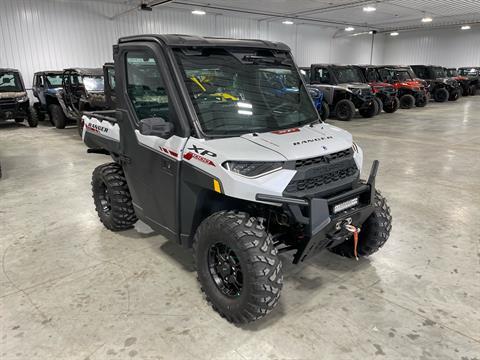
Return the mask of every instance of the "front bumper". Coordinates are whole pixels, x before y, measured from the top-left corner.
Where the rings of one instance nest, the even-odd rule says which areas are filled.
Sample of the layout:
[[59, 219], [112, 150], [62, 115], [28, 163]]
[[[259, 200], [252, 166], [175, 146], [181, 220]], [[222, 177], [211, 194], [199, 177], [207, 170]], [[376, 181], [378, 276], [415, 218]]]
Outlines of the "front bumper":
[[23, 102], [13, 101], [0, 101], [0, 120], [5, 120], [21, 118], [27, 118], [29, 114], [29, 100]]
[[[329, 198], [313, 198], [309, 200], [305, 199], [276, 196], [261, 194], [256, 194], [256, 200], [266, 202], [282, 204], [288, 207], [296, 222], [306, 226], [307, 232], [304, 240], [300, 243], [293, 262], [296, 263], [303, 261], [309, 256], [324, 248], [333, 247], [337, 245], [345, 240], [345, 234], [342, 235], [342, 225], [348, 223], [354, 224], [356, 227], [361, 226], [373, 211], [373, 206], [375, 199], [375, 180], [379, 164], [378, 160], [375, 160], [372, 165], [371, 171], [367, 182], [359, 185], [351, 190]], [[360, 199], [358, 205], [335, 214], [333, 211], [334, 206], [354, 198]]]

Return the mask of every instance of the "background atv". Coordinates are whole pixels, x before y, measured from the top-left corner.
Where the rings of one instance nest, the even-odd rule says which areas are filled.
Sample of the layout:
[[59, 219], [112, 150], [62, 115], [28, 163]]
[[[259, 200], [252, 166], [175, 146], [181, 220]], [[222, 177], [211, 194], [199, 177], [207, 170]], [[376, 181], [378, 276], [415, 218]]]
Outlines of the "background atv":
[[30, 127], [36, 127], [38, 124], [38, 119], [30, 109], [30, 102], [20, 72], [15, 69], [4, 69], [0, 68], [0, 121], [4, 121], [12, 119], [19, 123], [27, 120]]
[[[81, 119], [83, 111], [99, 110], [103, 110], [107, 108], [104, 92], [104, 86], [103, 69], [71, 68], [73, 69], [66, 69], [62, 72], [45, 72], [39, 73], [38, 79], [39, 85], [43, 83], [43, 87], [39, 86], [35, 88], [37, 94], [39, 99], [39, 103], [36, 107], [45, 113], [49, 114], [52, 123], [57, 129], [64, 129], [68, 122], [76, 122], [80, 133], [82, 128]], [[36, 78], [33, 84], [37, 84]]]
[[62, 77], [63, 71], [41, 71], [35, 73], [32, 82], [32, 91], [34, 96], [38, 101], [33, 104], [33, 111], [35, 115], [40, 121], [44, 120], [46, 115], [48, 115], [51, 123], [53, 124], [51, 113], [50, 114], [51, 105], [59, 105], [57, 94], [62, 88]]
[[[114, 161], [98, 166], [92, 173], [92, 189], [95, 208], [103, 225], [114, 232], [129, 229], [140, 219], [167, 238], [192, 249], [199, 281], [207, 300], [219, 314], [234, 323], [252, 322], [265, 316], [278, 304], [283, 282], [281, 252], [292, 252], [293, 263], [299, 263], [323, 248], [345, 257], [367, 256], [379, 250], [388, 239], [391, 227], [391, 215], [386, 201], [374, 187], [379, 162], [374, 160], [368, 181], [359, 180], [364, 155], [346, 131], [321, 122], [286, 44], [255, 40], [240, 40], [173, 35], [140, 35], [120, 39], [114, 50], [117, 105], [116, 110], [85, 113], [83, 138], [91, 153], [108, 154]], [[289, 80], [279, 87], [278, 77]]]
[[397, 89], [392, 85], [386, 82], [382, 81], [379, 75], [376, 67], [372, 65], [355, 65], [363, 74], [368, 83], [372, 88], [373, 92], [375, 96], [379, 101], [379, 111], [383, 110], [388, 113], [393, 113], [398, 110], [400, 106], [400, 102], [397, 96]]
[[346, 66], [326, 64], [314, 64], [309, 68], [302, 68], [307, 76], [309, 76], [308, 83], [313, 87], [323, 91], [330, 108], [330, 113], [340, 120], [347, 121], [352, 119], [355, 113], [355, 109], [358, 109], [361, 116], [368, 118], [376, 115], [379, 111], [379, 106], [371, 88], [366, 82], [360, 70], [350, 66]]
[[474, 95], [476, 92], [476, 86], [471, 79], [465, 76], [460, 76], [455, 68], [443, 68], [445, 75], [449, 78], [457, 81], [460, 83], [462, 90], [462, 95], [465, 96]]
[[411, 71], [407, 68], [401, 68], [399, 67], [391, 68], [384, 66], [376, 66], [377, 75], [381, 81], [389, 83], [393, 85], [397, 91], [400, 103], [400, 107], [403, 109], [410, 109], [415, 105], [418, 107], [425, 107], [428, 101], [428, 96], [425, 88], [422, 82], [419, 81], [411, 76]]
[[[471, 81], [470, 95], [476, 95], [477, 90], [480, 89], [480, 67], [463, 67], [458, 69], [458, 75], [468, 77]], [[475, 88], [472, 86], [475, 85]]]
[[317, 110], [321, 117], [322, 121], [324, 121], [329, 117], [330, 113], [329, 106], [325, 99], [324, 93], [320, 90], [309, 85], [306, 85], [312, 99]]
[[415, 72], [416, 76], [427, 81], [429, 84], [430, 91], [434, 100], [438, 102], [444, 102], [448, 100], [452, 101], [456, 101], [461, 95], [462, 90], [459, 82], [447, 77], [442, 67], [429, 65], [411, 65], [412, 70]]

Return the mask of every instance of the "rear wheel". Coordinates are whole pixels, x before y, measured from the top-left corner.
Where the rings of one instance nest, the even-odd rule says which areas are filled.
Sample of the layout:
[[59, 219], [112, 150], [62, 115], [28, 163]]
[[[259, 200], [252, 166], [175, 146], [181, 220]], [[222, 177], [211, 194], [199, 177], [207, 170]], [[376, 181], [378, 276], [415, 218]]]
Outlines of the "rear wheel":
[[379, 107], [377, 102], [375, 99], [377, 98], [374, 98], [374, 99], [368, 107], [363, 108], [359, 110], [360, 115], [365, 118], [370, 118], [378, 114]]
[[425, 107], [427, 103], [427, 97], [425, 96], [421, 96], [423, 97], [418, 97], [416, 100], [415, 105], [418, 107]]
[[456, 101], [460, 98], [461, 94], [461, 90], [459, 89], [455, 89], [450, 92], [448, 100], [451, 101]]
[[476, 95], [477, 90], [476, 85], [470, 85], [469, 88], [469, 95], [472, 96]]
[[57, 129], [61, 129], [65, 128], [66, 124], [66, 119], [65, 115], [61, 106], [56, 104], [52, 104], [49, 108], [51, 119], [53, 124]]
[[77, 119], [77, 129], [80, 137], [84, 136], [83, 135], [83, 132], [84, 122], [82, 117], [78, 118]]
[[228, 211], [222, 211], [212, 215], [203, 221], [198, 228], [195, 235], [193, 245], [196, 266], [201, 289], [205, 294], [207, 300], [218, 313], [229, 321], [235, 323], [246, 323], [262, 318], [274, 309], [278, 303], [283, 282], [282, 264], [279, 258], [271, 236], [264, 227], [261, 220], [242, 212]]
[[384, 106], [383, 110], [387, 113], [393, 113], [397, 111], [400, 106], [400, 102], [398, 98], [399, 97], [394, 97], [389, 103]]
[[137, 220], [134, 209], [131, 197], [122, 167], [116, 163], [109, 163], [98, 166], [94, 171], [92, 177], [92, 189], [94, 202], [96, 211], [103, 225], [110, 230], [115, 231], [125, 230], [131, 228]]
[[322, 121], [324, 121], [329, 117], [330, 113], [329, 107], [328, 103], [324, 101], [323, 103], [322, 101], [321, 113], [321, 117]]
[[[376, 252], [385, 244], [389, 237], [392, 225], [391, 226], [392, 218], [390, 213], [390, 209], [384, 197], [377, 191], [375, 196], [374, 209], [373, 213], [369, 216], [362, 226], [359, 235], [357, 249], [358, 256], [362, 257], [370, 255]], [[329, 250], [339, 255], [350, 258], [355, 257], [354, 253], [353, 236], [349, 239]]]
[[335, 106], [335, 116], [340, 120], [344, 121], [348, 121], [352, 119], [355, 113], [355, 106], [352, 101], [351, 101], [347, 99], [341, 99]]
[[450, 95], [449, 94], [448, 90], [444, 88], [440, 88], [436, 90], [435, 91], [433, 95], [435, 101], [438, 102], [444, 102], [448, 100]]
[[411, 109], [415, 104], [415, 99], [413, 95], [409, 94], [404, 94], [406, 95], [402, 95], [399, 100], [400, 102], [400, 107], [403, 109]]
[[30, 127], [37, 127], [38, 125], [39, 117], [38, 119], [38, 114], [34, 107], [32, 106], [29, 111], [29, 115], [27, 119], [27, 121]]
[[383, 103], [380, 98], [375, 97], [374, 99], [377, 103], [378, 109], [377, 113], [374, 115], [378, 115], [383, 111], [384, 105], [383, 107]]

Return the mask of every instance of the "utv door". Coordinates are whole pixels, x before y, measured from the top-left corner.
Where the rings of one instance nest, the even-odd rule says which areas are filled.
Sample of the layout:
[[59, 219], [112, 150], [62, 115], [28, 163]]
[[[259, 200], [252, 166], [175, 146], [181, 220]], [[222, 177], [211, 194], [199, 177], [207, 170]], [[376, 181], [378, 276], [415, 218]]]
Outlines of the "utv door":
[[[177, 202], [179, 163], [186, 140], [185, 127], [180, 126], [178, 114], [181, 110], [178, 104], [178, 98], [175, 94], [172, 80], [159, 47], [152, 43], [138, 43], [134, 45], [121, 44], [115, 57], [116, 89], [123, 89], [117, 92], [117, 113], [119, 120], [122, 152], [128, 159], [124, 165], [124, 170], [137, 214], [143, 220], [156, 230], [162, 231], [164, 235], [178, 239], [178, 217]], [[162, 136], [148, 134], [141, 131], [142, 122], [158, 123], [163, 121], [173, 129]]]

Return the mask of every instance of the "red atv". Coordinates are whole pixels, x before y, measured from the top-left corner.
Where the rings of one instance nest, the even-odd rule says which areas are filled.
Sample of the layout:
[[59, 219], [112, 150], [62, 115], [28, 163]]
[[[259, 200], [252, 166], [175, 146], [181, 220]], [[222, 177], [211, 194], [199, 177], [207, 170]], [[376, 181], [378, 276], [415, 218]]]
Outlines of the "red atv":
[[370, 65], [355, 65], [363, 74], [366, 80], [371, 87], [374, 94], [379, 107], [378, 113], [380, 113], [382, 109], [388, 113], [393, 113], [398, 110], [400, 106], [400, 102], [397, 96], [397, 89], [392, 85], [388, 83], [381, 81], [377, 71], [377, 67]]
[[461, 86], [462, 90], [462, 95], [464, 96], [475, 95], [476, 91], [476, 86], [473, 80], [467, 76], [459, 75], [456, 69], [454, 68], [444, 68], [444, 69], [446, 76], [459, 82]]
[[377, 73], [381, 80], [386, 82], [392, 84], [397, 91], [400, 102], [400, 107], [403, 109], [410, 109], [415, 105], [418, 107], [425, 107], [428, 101], [428, 93], [423, 83], [417, 79], [413, 78], [408, 68], [404, 68], [398, 67], [392, 68], [385, 66], [377, 66]]

